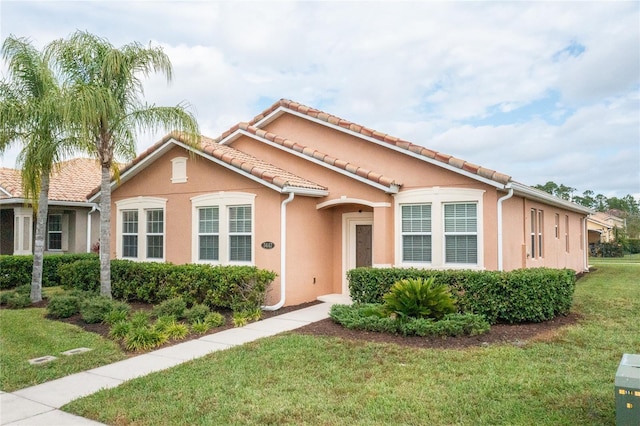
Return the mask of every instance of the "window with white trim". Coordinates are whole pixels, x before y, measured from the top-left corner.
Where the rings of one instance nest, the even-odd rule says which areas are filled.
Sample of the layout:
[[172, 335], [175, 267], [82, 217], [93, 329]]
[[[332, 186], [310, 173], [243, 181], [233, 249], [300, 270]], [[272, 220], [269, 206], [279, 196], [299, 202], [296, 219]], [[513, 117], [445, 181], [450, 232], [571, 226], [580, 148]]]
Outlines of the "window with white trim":
[[536, 209], [532, 208], [530, 212], [530, 225], [531, 231], [530, 238], [531, 236], [530, 247], [531, 257], [535, 259], [536, 258], [542, 258], [543, 256], [543, 210]]
[[395, 226], [397, 238], [395, 240], [395, 264], [402, 267], [433, 268], [484, 268], [483, 235], [483, 199], [485, 191], [479, 189], [434, 187], [403, 191], [395, 195]]
[[137, 258], [138, 254], [138, 210], [126, 210], [121, 212], [122, 218], [122, 257], [127, 258]]
[[402, 262], [422, 262], [429, 263], [432, 259], [431, 220], [431, 204], [410, 204], [401, 206], [402, 216]]
[[192, 240], [192, 261], [199, 263], [232, 264], [252, 264], [254, 257], [254, 249], [253, 245], [254, 237], [254, 204], [255, 194], [232, 192], [220, 192], [192, 197], [192, 224], [194, 230]]
[[47, 233], [47, 250], [62, 250], [62, 215], [58, 214], [52, 214], [48, 216]]
[[197, 209], [198, 213], [198, 260], [205, 261], [219, 261], [219, 209], [216, 205], [215, 207], [202, 207]]
[[146, 247], [147, 251], [146, 256], [149, 259], [163, 259], [164, 235], [164, 211], [161, 209], [146, 209], [147, 223], [146, 235], [147, 241]]
[[555, 225], [554, 223], [555, 237], [557, 239], [559, 239], [560, 235], [559, 226], [560, 228], [560, 215], [556, 213], [555, 216]]
[[116, 257], [142, 261], [164, 261], [166, 251], [165, 222], [166, 199], [151, 197], [137, 197], [116, 201]]
[[570, 252], [569, 235], [569, 216], [567, 215], [565, 215], [565, 250], [568, 254]]
[[477, 231], [477, 205], [474, 203], [455, 203], [451, 204], [444, 204], [444, 224], [445, 246], [445, 263], [476, 264], [478, 252]]
[[229, 208], [229, 261], [251, 262], [251, 255], [252, 240], [251, 233], [252, 228], [251, 221], [251, 206], [233, 206]]

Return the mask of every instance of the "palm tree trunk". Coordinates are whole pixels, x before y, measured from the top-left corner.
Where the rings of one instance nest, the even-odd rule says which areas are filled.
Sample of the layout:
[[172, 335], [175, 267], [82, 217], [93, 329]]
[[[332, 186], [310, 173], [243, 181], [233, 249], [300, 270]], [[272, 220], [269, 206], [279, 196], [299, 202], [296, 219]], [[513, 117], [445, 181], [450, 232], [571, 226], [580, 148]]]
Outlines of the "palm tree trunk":
[[32, 277], [30, 297], [32, 303], [36, 303], [42, 301], [42, 287], [43, 263], [46, 235], [46, 230], [48, 214], [48, 198], [50, 178], [49, 173], [46, 172], [41, 175], [41, 183], [39, 196], [35, 236], [34, 247]]
[[111, 290], [110, 261], [110, 230], [111, 190], [110, 183], [111, 179], [110, 172], [110, 167], [102, 164], [101, 186], [100, 209], [100, 295], [110, 298], [112, 297]]

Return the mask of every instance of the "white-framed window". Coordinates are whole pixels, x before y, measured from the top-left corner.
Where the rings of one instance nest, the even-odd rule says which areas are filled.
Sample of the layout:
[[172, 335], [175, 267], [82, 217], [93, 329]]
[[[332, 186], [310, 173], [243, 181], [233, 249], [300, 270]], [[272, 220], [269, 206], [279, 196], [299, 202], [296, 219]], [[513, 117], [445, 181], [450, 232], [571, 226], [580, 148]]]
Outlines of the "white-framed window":
[[192, 197], [192, 262], [197, 263], [230, 264], [253, 264], [255, 256], [254, 249], [254, 204], [255, 194], [235, 192], [219, 192]]
[[62, 250], [62, 214], [52, 214], [48, 216], [47, 231], [47, 250], [54, 251], [58, 251]]
[[201, 207], [197, 209], [198, 213], [198, 260], [203, 261], [219, 261], [219, 209], [217, 205], [212, 207]]
[[444, 205], [444, 223], [445, 245], [445, 263], [460, 264], [477, 264], [478, 247], [477, 232], [477, 207], [476, 203], [448, 203]]
[[431, 204], [405, 204], [400, 206], [402, 214], [401, 219], [402, 223], [401, 227], [402, 233], [402, 262], [414, 262], [429, 263], [432, 261], [431, 214]]
[[530, 252], [532, 258], [543, 258], [543, 249], [544, 245], [543, 234], [544, 229], [543, 214], [543, 210], [532, 208], [530, 211]]
[[558, 239], [560, 238], [560, 229], [559, 231], [560, 225], [560, 215], [556, 213], [555, 216], [554, 231], [555, 229], [555, 238]]
[[565, 215], [565, 250], [568, 254], [570, 252], [569, 235], [569, 216], [567, 215]]
[[154, 197], [136, 197], [117, 201], [116, 204], [116, 257], [140, 261], [163, 261], [166, 253], [165, 222], [166, 199]]
[[404, 267], [431, 268], [463, 268], [480, 269], [484, 268], [483, 231], [483, 199], [485, 191], [477, 189], [435, 187], [404, 191], [394, 195], [395, 205], [395, 226], [397, 238], [395, 240], [395, 262], [397, 266]]

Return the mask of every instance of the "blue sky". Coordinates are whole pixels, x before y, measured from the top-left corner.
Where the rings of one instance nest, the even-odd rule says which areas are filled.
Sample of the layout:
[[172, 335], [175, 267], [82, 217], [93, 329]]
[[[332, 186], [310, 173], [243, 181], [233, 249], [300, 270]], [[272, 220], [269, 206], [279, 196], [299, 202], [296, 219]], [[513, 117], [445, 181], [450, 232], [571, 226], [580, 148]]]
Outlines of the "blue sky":
[[[170, 87], [160, 78], [150, 78], [145, 87], [148, 102], [167, 105], [188, 101], [205, 135], [214, 137], [240, 121], [247, 121], [280, 98], [291, 99], [346, 119], [510, 175], [519, 182], [531, 185], [553, 181], [577, 188], [578, 194], [587, 189], [609, 196], [640, 195], [640, 2], [337, 2], [95, 1], [0, 1], [0, 38], [12, 35], [29, 37], [39, 48], [78, 29], [98, 34], [118, 46], [134, 41], [162, 46], [174, 65], [174, 79]], [[139, 152], [155, 142], [161, 135], [139, 135]], [[0, 158], [0, 166], [15, 167], [15, 148]]]

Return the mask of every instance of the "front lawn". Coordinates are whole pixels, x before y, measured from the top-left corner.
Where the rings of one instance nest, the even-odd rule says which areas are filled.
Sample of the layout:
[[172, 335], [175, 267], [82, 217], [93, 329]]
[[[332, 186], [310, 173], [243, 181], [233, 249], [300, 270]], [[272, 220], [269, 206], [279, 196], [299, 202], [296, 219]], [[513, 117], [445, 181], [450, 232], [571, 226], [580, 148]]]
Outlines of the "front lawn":
[[[9, 392], [121, 360], [126, 357], [117, 343], [103, 338], [93, 333], [86, 332], [76, 326], [43, 318], [47, 310], [40, 308], [31, 308], [18, 310], [0, 309], [0, 390]], [[47, 355], [55, 356], [57, 359], [46, 364], [30, 365], [27, 360], [42, 357]], [[70, 356], [61, 355], [62, 352], [81, 347], [91, 348], [91, 351]]]
[[577, 282], [574, 311], [583, 317], [578, 324], [533, 339], [524, 345], [495, 345], [457, 350], [418, 349], [389, 344], [377, 344], [291, 334], [261, 340], [225, 351], [103, 391], [65, 406], [65, 410], [109, 424], [163, 425], [192, 424], [210, 425], [225, 424], [485, 424], [537, 425], [610, 424], [615, 422], [613, 383], [616, 369], [623, 353], [640, 353], [640, 336], [636, 328], [640, 321], [640, 265], [599, 265], [597, 269]]

